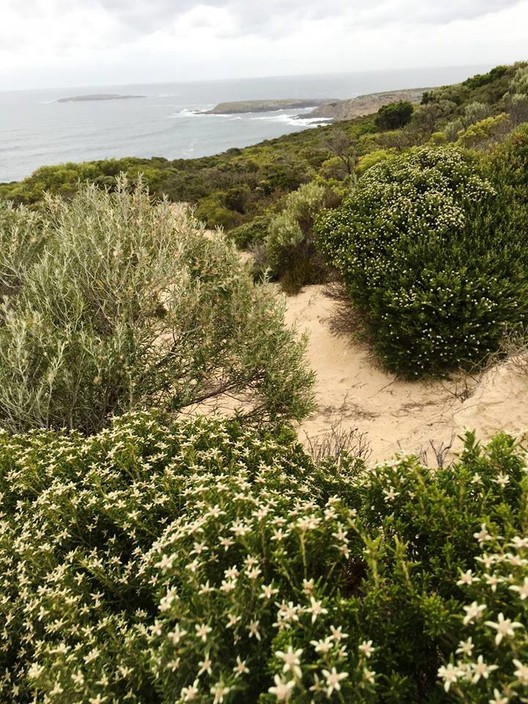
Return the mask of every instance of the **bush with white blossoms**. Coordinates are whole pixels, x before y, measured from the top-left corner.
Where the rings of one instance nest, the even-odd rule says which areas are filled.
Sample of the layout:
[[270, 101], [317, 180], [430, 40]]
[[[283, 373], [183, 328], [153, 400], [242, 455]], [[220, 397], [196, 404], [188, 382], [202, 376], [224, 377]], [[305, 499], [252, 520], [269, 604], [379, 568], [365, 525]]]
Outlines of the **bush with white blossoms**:
[[458, 584], [465, 588], [468, 603], [463, 606], [461, 639], [455, 652], [448, 663], [439, 667], [439, 675], [446, 691], [462, 702], [500, 704], [528, 702], [528, 516], [524, 516], [523, 533], [515, 532], [510, 525], [500, 535], [493, 524], [486, 521], [474, 535], [483, 553], [477, 558], [477, 566], [460, 574]]
[[381, 359], [388, 369], [413, 377], [429, 373], [442, 373], [451, 368], [479, 362], [496, 349], [507, 328], [523, 324], [528, 313], [528, 264], [525, 245], [526, 231], [511, 214], [509, 194], [486, 179], [473, 157], [454, 147], [424, 147], [376, 165], [361, 177], [355, 190], [340, 209], [321, 215], [318, 225], [319, 241], [325, 253], [341, 272], [349, 295]]
[[[177, 422], [153, 413], [132, 413], [116, 420], [110, 428], [88, 438], [75, 433], [35, 432], [23, 435], [0, 434], [0, 700], [16, 703], [77, 704], [171, 704], [193, 702], [203, 704], [347, 702], [439, 702], [452, 700], [454, 690], [440, 677], [467, 629], [459, 614], [478, 597], [468, 596], [465, 575], [477, 573], [482, 548], [473, 535], [492, 526], [520, 556], [527, 500], [524, 453], [508, 436], [499, 436], [485, 449], [469, 435], [459, 463], [433, 472], [411, 457], [367, 469], [362, 461], [345, 456], [313, 463], [287, 428], [270, 432], [234, 420], [202, 419]], [[515, 634], [523, 633], [521, 612], [505, 606], [493, 609], [488, 599], [483, 619], [499, 624], [510, 618]], [[511, 605], [523, 603], [524, 585], [519, 572], [506, 586]], [[499, 630], [487, 625], [491, 648]], [[512, 642], [508, 630], [499, 646]], [[482, 651], [486, 663], [493, 664], [488, 651]]]

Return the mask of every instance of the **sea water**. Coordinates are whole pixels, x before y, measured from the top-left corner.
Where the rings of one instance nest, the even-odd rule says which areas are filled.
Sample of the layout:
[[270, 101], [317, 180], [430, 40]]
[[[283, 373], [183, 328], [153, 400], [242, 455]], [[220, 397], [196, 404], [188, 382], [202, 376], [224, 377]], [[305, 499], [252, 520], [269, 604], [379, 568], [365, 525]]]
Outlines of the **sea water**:
[[[91, 87], [45, 90], [0, 92], [0, 182], [18, 180], [30, 175], [38, 166], [128, 156], [144, 157], [191, 158], [219, 153], [233, 147], [242, 147], [321, 124], [308, 118], [310, 110], [284, 110], [266, 113], [252, 113], [233, 115], [205, 115], [199, 113], [225, 101], [298, 98], [344, 99], [367, 93], [441, 85], [460, 81], [476, 73], [488, 70], [490, 66], [474, 66], [375, 72], [369, 71], [329, 75], [281, 77], [161, 84]], [[57, 102], [60, 98], [101, 93], [145, 96], [123, 100]]]

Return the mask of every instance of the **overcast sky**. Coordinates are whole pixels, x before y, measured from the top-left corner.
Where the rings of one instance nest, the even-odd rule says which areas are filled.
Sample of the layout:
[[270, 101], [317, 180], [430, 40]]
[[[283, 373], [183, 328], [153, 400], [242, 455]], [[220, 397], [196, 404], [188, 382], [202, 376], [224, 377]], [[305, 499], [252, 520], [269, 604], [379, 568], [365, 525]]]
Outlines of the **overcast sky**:
[[414, 67], [499, 64], [528, 58], [528, 0], [205, 0], [201, 3], [194, 0], [0, 0], [0, 89], [102, 85], [278, 75], [314, 74]]

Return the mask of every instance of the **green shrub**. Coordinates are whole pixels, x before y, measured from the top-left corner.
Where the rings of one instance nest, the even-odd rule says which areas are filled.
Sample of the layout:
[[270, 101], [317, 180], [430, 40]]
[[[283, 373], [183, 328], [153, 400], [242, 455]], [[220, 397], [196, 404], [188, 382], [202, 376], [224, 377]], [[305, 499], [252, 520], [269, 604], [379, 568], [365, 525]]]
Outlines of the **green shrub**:
[[351, 299], [363, 317], [376, 349], [387, 368], [411, 376], [427, 373], [440, 373], [452, 367], [480, 361], [497, 348], [505, 329], [523, 323], [527, 313], [527, 257], [525, 244], [526, 230], [519, 227], [510, 210], [511, 197], [503, 188], [499, 193], [481, 175], [470, 157], [455, 149], [426, 147], [374, 166], [359, 180], [358, 187], [341, 209], [324, 215], [320, 220], [318, 228], [321, 245], [335, 266], [341, 271]]
[[310, 182], [287, 196], [284, 201], [284, 208], [270, 220], [268, 231], [263, 243], [264, 257], [264, 268], [281, 281], [283, 288], [290, 293], [298, 292], [304, 285], [321, 282], [326, 279], [327, 269], [315, 245], [313, 230], [313, 226], [316, 215], [325, 206], [328, 196], [326, 187], [316, 182]]
[[[527, 494], [525, 457], [510, 438], [500, 435], [484, 451], [469, 435], [460, 461], [448, 469], [428, 470], [411, 457], [366, 470], [361, 462], [346, 457], [313, 465], [287, 428], [270, 434], [236, 422], [200, 418], [177, 424], [162, 416], [136, 412], [115, 421], [112, 427], [93, 437], [40, 431], [18, 437], [0, 433], [0, 567], [3, 573], [0, 594], [0, 697], [9, 702], [45, 701], [51, 704], [126, 701], [151, 704], [193, 701], [208, 703], [245, 704], [286, 701], [298, 704], [313, 702], [451, 702], [438, 678], [465, 631], [460, 615], [469, 601], [464, 576], [479, 569], [481, 524], [508, 540], [525, 535]], [[522, 562], [500, 588], [500, 607], [505, 614], [518, 613], [520, 593], [505, 587], [522, 585]], [[492, 641], [478, 649], [490, 663], [501, 657], [503, 682], [513, 673], [511, 657], [525, 658], [526, 650], [497, 653]]]
[[498, 141], [505, 136], [511, 128], [509, 117], [505, 112], [498, 115], [489, 117], [473, 123], [466, 129], [459, 133], [457, 143], [464, 147], [471, 148], [484, 148], [494, 141]]
[[231, 230], [227, 234], [228, 239], [234, 242], [239, 249], [246, 250], [261, 242], [266, 238], [271, 218], [269, 215], [265, 215], [255, 217], [250, 221]]
[[246, 412], [263, 416], [303, 416], [311, 406], [310, 391], [313, 376], [302, 368], [303, 346], [283, 324], [283, 309], [268, 288], [255, 286], [242, 265], [234, 248], [226, 243], [220, 234], [211, 237], [185, 210], [176, 211], [166, 202], [154, 206], [141, 186], [129, 193], [123, 180], [112, 194], [91, 186], [83, 187], [70, 202], [50, 198], [41, 226], [45, 234], [45, 244], [31, 260], [28, 244], [30, 219], [26, 211], [7, 211], [9, 218], [0, 217], [3, 241], [12, 237], [15, 244], [0, 251], [0, 272], [9, 271], [15, 258], [18, 268], [14, 273], [22, 283], [13, 295], [4, 297], [1, 309], [0, 340], [0, 426], [17, 432], [37, 427], [76, 428], [90, 434], [105, 426], [110, 416], [135, 408], [158, 407], [176, 411], [197, 401], [231, 392], [246, 400]]
[[381, 130], [392, 130], [401, 128], [410, 122], [414, 110], [412, 103], [405, 101], [399, 101], [397, 102], [388, 104], [383, 106], [379, 109], [375, 119], [376, 126]]

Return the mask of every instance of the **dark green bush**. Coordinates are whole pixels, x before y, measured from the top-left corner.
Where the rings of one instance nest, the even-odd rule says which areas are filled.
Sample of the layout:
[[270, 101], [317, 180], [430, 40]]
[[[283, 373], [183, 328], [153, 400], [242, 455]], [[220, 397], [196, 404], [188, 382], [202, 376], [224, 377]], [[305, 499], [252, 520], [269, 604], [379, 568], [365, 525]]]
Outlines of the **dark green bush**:
[[248, 250], [254, 245], [261, 242], [266, 238], [271, 218], [271, 215], [256, 216], [249, 222], [232, 229], [228, 232], [227, 237], [236, 244], [239, 249]]
[[[16, 704], [32, 701], [75, 704], [91, 702], [183, 703], [194, 699], [205, 704], [251, 704], [289, 700], [295, 704], [330, 701], [368, 703], [453, 702], [438, 680], [465, 631], [464, 606], [472, 599], [491, 604], [485, 616], [497, 619], [496, 607], [522, 621], [523, 569], [506, 564], [495, 606], [493, 581], [477, 583], [478, 596], [468, 597], [468, 576], [477, 572], [487, 533], [498, 534], [523, 559], [528, 553], [525, 543], [527, 494], [526, 467], [522, 452], [509, 437], [499, 436], [483, 451], [469, 435], [460, 461], [449, 468], [431, 471], [410, 458], [366, 470], [361, 462], [349, 458], [313, 465], [287, 428], [272, 435], [233, 421], [197, 419], [177, 424], [162, 416], [134, 413], [115, 421], [112, 427], [91, 438], [42, 431], [20, 436], [0, 435], [0, 568], [3, 574], [0, 589], [0, 698]], [[512, 658], [526, 662], [528, 643], [525, 631], [518, 630], [513, 649], [499, 653], [490, 638], [494, 628], [476, 624], [484, 632], [464, 673], [457, 664], [458, 680], [473, 676], [477, 655], [504, 666], [460, 699], [477, 704], [488, 701], [494, 687], [505, 685], [522, 694], [522, 684], [512, 676]]]
[[412, 103], [405, 101], [400, 101], [385, 105], [380, 108], [375, 118], [375, 125], [381, 130], [392, 130], [401, 128], [410, 122], [414, 110]]
[[363, 175], [355, 191], [342, 208], [321, 217], [318, 228], [321, 245], [331, 260], [341, 271], [351, 299], [361, 313], [376, 349], [387, 368], [411, 376], [443, 372], [450, 368], [480, 361], [497, 348], [506, 329], [523, 323], [526, 319], [528, 302], [526, 232], [512, 215], [510, 194], [503, 189], [498, 192], [481, 174], [472, 158], [457, 149], [427, 147], [376, 165]]

